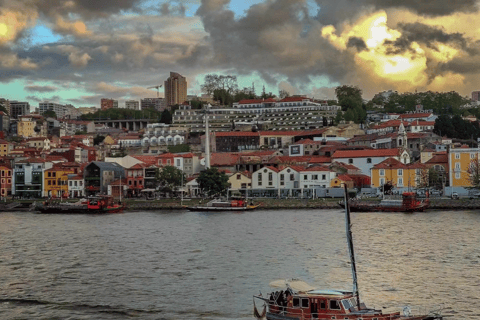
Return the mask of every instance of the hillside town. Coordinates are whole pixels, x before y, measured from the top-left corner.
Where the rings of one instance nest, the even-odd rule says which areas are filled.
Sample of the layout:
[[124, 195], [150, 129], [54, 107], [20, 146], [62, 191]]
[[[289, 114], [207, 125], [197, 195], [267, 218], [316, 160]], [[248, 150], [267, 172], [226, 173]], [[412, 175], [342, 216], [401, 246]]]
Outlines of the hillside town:
[[[148, 117], [136, 119], [105, 119], [81, 120], [80, 114], [91, 114], [102, 110], [119, 109], [118, 102], [112, 99], [101, 99], [99, 108], [81, 108], [49, 102], [42, 103], [32, 111], [28, 102], [1, 100], [0, 125], [0, 195], [2, 199], [81, 198], [99, 194], [111, 195], [115, 197], [142, 198], [169, 196], [180, 193], [186, 197], [203, 197], [206, 193], [199, 186], [197, 178], [202, 171], [210, 167], [216, 168], [228, 176], [229, 190], [253, 197], [288, 198], [307, 198], [338, 197], [336, 190], [344, 185], [361, 193], [377, 194], [387, 183], [397, 192], [418, 189], [429, 189], [431, 193], [448, 196], [453, 194], [468, 195], [478, 179], [478, 160], [480, 153], [476, 141], [464, 142], [434, 133], [435, 123], [440, 115], [417, 104], [414, 111], [387, 112], [377, 105], [375, 110], [366, 112], [366, 122], [360, 123], [346, 119], [342, 106], [304, 96], [293, 96], [244, 99], [224, 106], [208, 95], [196, 97], [187, 96], [186, 79], [177, 73], [172, 73], [165, 83], [165, 98], [149, 98], [139, 101], [125, 101], [125, 109], [167, 111], [172, 112], [171, 123], [162, 123]], [[161, 193], [162, 184], [157, 175], [167, 167], [174, 167], [183, 173], [185, 179], [176, 189]], [[475, 123], [477, 118], [470, 116], [464, 119]], [[200, 101], [202, 108], [194, 108], [194, 103]]]

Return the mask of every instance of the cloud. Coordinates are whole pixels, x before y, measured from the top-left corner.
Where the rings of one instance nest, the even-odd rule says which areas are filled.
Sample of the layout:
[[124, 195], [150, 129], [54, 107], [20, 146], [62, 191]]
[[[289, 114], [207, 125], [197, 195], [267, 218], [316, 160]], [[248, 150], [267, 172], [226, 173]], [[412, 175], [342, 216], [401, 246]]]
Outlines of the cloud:
[[33, 85], [24, 86], [25, 90], [32, 92], [53, 92], [58, 90], [58, 88], [53, 86], [49, 86]]

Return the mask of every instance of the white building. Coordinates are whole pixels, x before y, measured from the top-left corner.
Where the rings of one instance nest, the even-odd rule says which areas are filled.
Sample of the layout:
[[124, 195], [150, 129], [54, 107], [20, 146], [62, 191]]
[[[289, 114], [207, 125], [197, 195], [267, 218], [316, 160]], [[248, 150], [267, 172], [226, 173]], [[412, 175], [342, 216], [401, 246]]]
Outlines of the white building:
[[287, 167], [278, 172], [279, 188], [282, 189], [296, 189], [300, 187], [299, 180], [300, 182], [300, 171], [304, 169], [304, 167], [297, 166], [293, 166], [291, 167]]
[[270, 189], [268, 188], [277, 189], [278, 187], [278, 175], [279, 169], [272, 167], [265, 167], [255, 171], [252, 175], [252, 189]]
[[337, 174], [329, 169], [328, 167], [320, 166], [313, 166], [300, 171], [300, 188], [302, 189], [315, 188], [319, 187], [324, 188], [330, 188], [330, 182], [335, 178]]
[[70, 110], [70, 108], [64, 105], [56, 103], [50, 102], [41, 102], [43, 103], [39, 103], [39, 112], [42, 116], [45, 112], [50, 111], [54, 111], [57, 117], [58, 118], [64, 118]]
[[85, 196], [85, 191], [84, 180], [83, 175], [69, 174], [68, 177], [68, 193], [70, 198], [86, 197]]
[[125, 103], [125, 109], [138, 110], [140, 110], [140, 105], [139, 101], [133, 100], [126, 100]]
[[332, 162], [336, 161], [354, 165], [361, 170], [361, 173], [366, 175], [371, 176], [371, 172], [370, 171], [373, 166], [389, 158], [394, 158], [400, 161], [405, 164], [410, 163], [410, 156], [406, 150], [400, 149], [394, 148], [396, 149], [384, 149], [362, 150], [339, 150], [334, 153], [332, 157]]

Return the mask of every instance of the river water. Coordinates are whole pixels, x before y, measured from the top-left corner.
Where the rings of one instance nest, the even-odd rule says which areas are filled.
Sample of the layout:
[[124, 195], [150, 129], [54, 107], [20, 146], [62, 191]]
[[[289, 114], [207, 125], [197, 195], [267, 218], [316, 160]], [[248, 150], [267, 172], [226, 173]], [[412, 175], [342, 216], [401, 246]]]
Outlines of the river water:
[[[344, 213], [340, 210], [260, 210], [240, 214], [230, 213], [202, 213], [177, 211], [135, 212], [107, 215], [43, 215], [31, 213], [0, 213], [0, 319], [252, 319], [252, 294], [268, 293], [268, 283], [274, 279], [300, 278], [319, 288], [351, 289], [351, 276], [345, 236]], [[472, 211], [430, 211], [416, 214], [351, 213], [361, 299], [369, 306], [380, 308], [409, 305], [428, 307], [443, 303], [449, 319], [480, 319], [480, 269], [480, 213]]]

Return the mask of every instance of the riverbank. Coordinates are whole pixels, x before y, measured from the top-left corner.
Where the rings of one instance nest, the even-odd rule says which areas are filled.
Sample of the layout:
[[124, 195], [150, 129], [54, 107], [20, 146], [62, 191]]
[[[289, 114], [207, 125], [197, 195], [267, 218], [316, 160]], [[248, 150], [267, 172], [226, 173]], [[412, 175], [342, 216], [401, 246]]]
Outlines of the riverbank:
[[[342, 199], [258, 199], [253, 200], [254, 204], [259, 204], [261, 209], [270, 209], [274, 210], [279, 209], [330, 209], [339, 208], [338, 203]], [[127, 200], [127, 210], [133, 210], [137, 211], [144, 210], [173, 210], [182, 209], [186, 206], [192, 206], [196, 205], [200, 202], [196, 200], [184, 201], [181, 205], [180, 201], [173, 200], [141, 201], [137, 201]], [[430, 209], [453, 210], [469, 210], [480, 209], [480, 199], [459, 199], [455, 200], [451, 199], [438, 199], [432, 198], [430, 201]]]
[[[339, 208], [338, 203], [341, 199], [325, 199], [322, 198], [318, 199], [253, 199], [253, 204], [259, 204], [261, 209], [271, 210], [284, 209], [332, 209]], [[194, 206], [200, 203], [201, 199], [190, 199], [182, 202], [178, 199], [144, 200], [139, 200], [125, 199], [126, 209], [128, 211], [163, 210], [181, 210], [188, 206]], [[453, 200], [455, 199], [430, 198], [430, 209], [447, 210], [473, 210], [480, 209], [480, 199], [466, 199], [468, 198]], [[17, 208], [10, 207], [14, 203], [0, 205], [0, 211], [28, 211], [28, 207], [33, 201], [24, 200], [20, 201], [22, 205]], [[374, 200], [371, 202], [379, 202]]]

